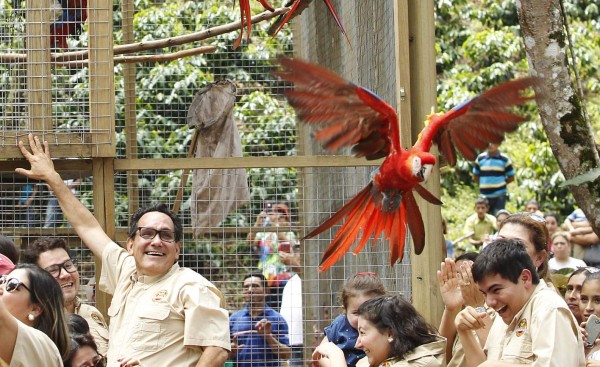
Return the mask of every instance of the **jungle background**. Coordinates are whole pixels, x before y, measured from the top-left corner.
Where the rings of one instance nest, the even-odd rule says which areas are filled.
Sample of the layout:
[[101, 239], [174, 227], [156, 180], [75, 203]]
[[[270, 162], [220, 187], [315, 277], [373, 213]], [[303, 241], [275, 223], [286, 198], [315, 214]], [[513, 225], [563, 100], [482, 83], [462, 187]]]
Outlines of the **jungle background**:
[[[218, 49], [217, 53], [194, 56], [165, 63], [142, 63], [136, 67], [137, 158], [170, 158], [186, 156], [191, 135], [186, 123], [187, 110], [197, 90], [213, 81], [228, 78], [238, 86], [235, 112], [245, 156], [296, 155], [296, 122], [293, 110], [286, 105], [280, 93], [288, 87], [269, 74], [274, 67], [271, 55], [275, 53], [291, 56], [293, 52], [291, 27], [286, 27], [273, 39], [265, 35], [268, 23], [254, 25], [250, 42], [235, 50], [231, 47], [239, 33], [233, 32], [210, 40]], [[435, 0], [436, 43], [438, 86], [438, 110], [443, 111], [500, 82], [529, 74], [519, 30], [515, 0]], [[564, 181], [536, 113], [532, 105], [528, 112], [532, 119], [508, 137], [500, 149], [511, 158], [516, 171], [516, 183], [509, 184], [510, 198], [507, 209], [520, 212], [529, 199], [536, 198], [542, 205], [542, 210], [558, 212], [563, 218], [572, 211], [575, 204], [568, 188], [558, 186]], [[140, 41], [164, 38], [203, 30], [207, 24], [224, 24], [240, 19], [236, 1], [135, 0], [135, 40]], [[598, 142], [600, 119], [600, 76], [598, 59], [600, 55], [600, 11], [596, 0], [565, 0], [563, 4], [572, 36], [576, 68], [582, 81], [587, 108]], [[248, 169], [252, 203], [230, 216], [222, 226], [252, 226], [265, 200], [290, 202], [293, 221], [298, 215], [297, 201], [298, 195], [296, 170], [292, 168]], [[460, 237], [465, 219], [471, 214], [478, 189], [470, 174], [472, 163], [460, 159], [455, 168], [442, 167], [442, 215], [447, 219], [450, 239]], [[71, 132], [84, 127], [87, 105], [86, 68], [56, 70], [55, 79], [67, 87], [56, 91], [57, 97], [66, 102], [53, 107], [60, 116], [60, 128]], [[156, 201], [171, 202], [181, 181], [181, 170], [166, 172], [143, 171], [139, 180], [141, 206]], [[232, 246], [211, 245], [210, 241], [197, 241], [183, 252], [209, 254], [196, 268], [222, 267], [221, 256], [211, 256], [228, 250], [251, 257], [251, 249], [239, 249], [243, 244]], [[119, 63], [115, 68], [118, 158], [125, 156], [123, 74]], [[117, 226], [127, 226], [126, 175], [121, 174], [116, 184]], [[0, 1], [2, 24], [19, 19], [22, 2], [18, 0]], [[23, 82], [7, 67], [0, 64], [0, 83], [7, 85]], [[114, 39], [116, 45], [122, 42], [120, 3], [115, 0]], [[10, 49], [23, 40], [11, 36], [11, 29], [2, 29], [0, 48]], [[68, 39], [69, 48], [83, 48], [87, 43], [85, 24], [82, 34]], [[91, 206], [91, 178], [81, 187], [80, 198]], [[189, 224], [190, 200], [182, 204], [183, 224]], [[1, 115], [10, 115], [11, 104], [1, 103]], [[257, 2], [252, 2], [254, 14], [262, 10]]]

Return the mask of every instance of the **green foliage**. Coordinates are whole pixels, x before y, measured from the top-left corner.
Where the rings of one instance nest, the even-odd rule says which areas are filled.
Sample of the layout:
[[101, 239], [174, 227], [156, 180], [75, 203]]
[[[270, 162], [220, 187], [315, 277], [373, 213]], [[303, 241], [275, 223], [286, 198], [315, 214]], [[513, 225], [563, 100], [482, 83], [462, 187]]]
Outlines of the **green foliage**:
[[[511, 0], [452, 1], [446, 0], [436, 0], [436, 40], [438, 83], [438, 109], [446, 110], [492, 86], [506, 80], [528, 74], [529, 70], [518, 29], [519, 25], [515, 2]], [[521, 111], [532, 117], [531, 122], [525, 124], [515, 133], [509, 135], [501, 147], [502, 151], [511, 157], [516, 171], [516, 184], [509, 184], [510, 200], [506, 208], [513, 211], [522, 210], [525, 202], [532, 198], [542, 202], [543, 210], [569, 214], [575, 202], [568, 189], [560, 186], [564, 178], [552, 153], [536, 111], [529, 106]], [[600, 121], [600, 87], [597, 57], [600, 53], [600, 43], [597, 0], [569, 0], [564, 2], [573, 39], [578, 69], [582, 80], [591, 121], [597, 125]], [[478, 193], [477, 185], [473, 182], [470, 173], [473, 164], [460, 158], [456, 166], [442, 168], [443, 215], [448, 221], [449, 239], [460, 237], [465, 219], [473, 212], [471, 204]]]

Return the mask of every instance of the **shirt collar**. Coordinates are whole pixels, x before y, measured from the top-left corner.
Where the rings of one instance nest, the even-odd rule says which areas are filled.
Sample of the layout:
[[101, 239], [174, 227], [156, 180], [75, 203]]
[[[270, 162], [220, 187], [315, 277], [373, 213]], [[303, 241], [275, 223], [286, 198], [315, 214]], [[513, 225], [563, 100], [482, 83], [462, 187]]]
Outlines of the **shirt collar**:
[[179, 270], [180, 268], [179, 263], [174, 263], [167, 273], [160, 275], [152, 276], [138, 275], [136, 270], [131, 276], [131, 280], [134, 282], [138, 282], [143, 284], [150, 285], [158, 282], [163, 279], [167, 278]]

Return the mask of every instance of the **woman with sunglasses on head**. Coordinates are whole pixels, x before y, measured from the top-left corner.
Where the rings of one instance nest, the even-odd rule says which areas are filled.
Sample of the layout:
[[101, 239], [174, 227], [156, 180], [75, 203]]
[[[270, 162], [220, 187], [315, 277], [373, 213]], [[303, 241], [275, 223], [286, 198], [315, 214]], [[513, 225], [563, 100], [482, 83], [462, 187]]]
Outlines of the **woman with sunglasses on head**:
[[523, 243], [537, 270], [539, 277], [545, 281], [549, 287], [555, 288], [551, 280], [549, 271], [547, 245], [549, 240], [549, 235], [546, 227], [544, 218], [534, 213], [523, 212], [511, 215], [503, 221], [498, 231], [498, 238], [519, 240]]
[[0, 358], [8, 363], [10, 367], [34, 366], [62, 367], [62, 357], [66, 357], [69, 351], [69, 335], [64, 310], [62, 292], [59, 285], [48, 272], [31, 264], [20, 264], [13, 270], [0, 278], [0, 334], [2, 338], [0, 345]]

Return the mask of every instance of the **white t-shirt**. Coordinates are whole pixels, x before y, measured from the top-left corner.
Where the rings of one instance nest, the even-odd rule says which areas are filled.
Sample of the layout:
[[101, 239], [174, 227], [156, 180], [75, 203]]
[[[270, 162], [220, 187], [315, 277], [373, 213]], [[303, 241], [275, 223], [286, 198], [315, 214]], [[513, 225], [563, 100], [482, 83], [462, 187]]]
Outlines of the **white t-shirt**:
[[289, 330], [289, 341], [291, 346], [303, 345], [303, 326], [302, 303], [302, 282], [300, 277], [296, 274], [291, 278], [289, 279], [284, 288], [282, 294], [282, 301], [280, 311], [280, 313], [287, 322]]
[[553, 271], [559, 270], [565, 268], [569, 268], [576, 269], [582, 267], [587, 267], [586, 263], [582, 260], [575, 258], [571, 257], [570, 256], [566, 262], [560, 262], [555, 258], [550, 259], [548, 263], [549, 264], [549, 268], [552, 272]]

